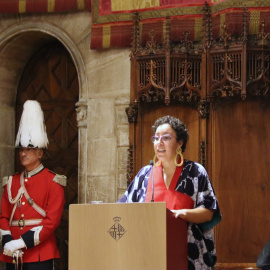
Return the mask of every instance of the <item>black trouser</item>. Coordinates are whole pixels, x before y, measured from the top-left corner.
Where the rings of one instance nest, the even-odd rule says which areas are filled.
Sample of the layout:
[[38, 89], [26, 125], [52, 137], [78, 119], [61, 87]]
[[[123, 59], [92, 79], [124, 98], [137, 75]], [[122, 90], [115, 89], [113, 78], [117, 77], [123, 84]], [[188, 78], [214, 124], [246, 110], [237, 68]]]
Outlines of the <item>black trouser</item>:
[[[24, 270], [53, 270], [53, 259], [49, 260], [40, 262], [24, 263], [22, 269]], [[6, 270], [16, 270], [16, 265], [11, 263], [7, 263], [6, 266]], [[19, 264], [18, 270], [20, 270], [21, 269], [21, 265]]]

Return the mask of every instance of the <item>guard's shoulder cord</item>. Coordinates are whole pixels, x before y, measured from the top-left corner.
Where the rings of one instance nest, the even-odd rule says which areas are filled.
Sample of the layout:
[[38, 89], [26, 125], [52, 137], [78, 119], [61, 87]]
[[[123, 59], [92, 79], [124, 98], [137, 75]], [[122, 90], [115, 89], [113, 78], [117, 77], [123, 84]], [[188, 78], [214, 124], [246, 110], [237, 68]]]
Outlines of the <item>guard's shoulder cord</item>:
[[44, 217], [46, 216], [46, 211], [37, 205], [32, 198], [31, 199], [24, 185], [24, 172], [22, 172], [20, 176], [21, 189], [22, 187], [24, 190], [24, 195], [26, 198], [29, 204], [40, 214]]
[[19, 204], [24, 193], [24, 188], [22, 187], [21, 186], [18, 192], [18, 193], [14, 199], [12, 198], [11, 189], [13, 176], [10, 176], [8, 182], [7, 190], [8, 194], [9, 202], [12, 204], [14, 204], [14, 206], [10, 217], [9, 226], [11, 226], [13, 218], [17, 205], [18, 204]]
[[2, 179], [2, 186], [3, 188], [8, 184], [9, 178], [8, 176], [4, 176]]
[[[9, 178], [12, 176], [5, 176], [3, 177], [2, 178], [2, 186], [3, 188], [8, 184]], [[14, 175], [17, 174], [16, 172]]]

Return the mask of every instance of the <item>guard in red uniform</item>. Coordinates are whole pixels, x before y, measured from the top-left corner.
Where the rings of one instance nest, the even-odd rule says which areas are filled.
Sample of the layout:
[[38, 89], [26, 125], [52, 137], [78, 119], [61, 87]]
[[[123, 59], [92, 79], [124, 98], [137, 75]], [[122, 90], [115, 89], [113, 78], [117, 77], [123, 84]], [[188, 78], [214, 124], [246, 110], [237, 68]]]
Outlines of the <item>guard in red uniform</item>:
[[0, 227], [0, 238], [2, 242], [3, 250], [0, 256], [0, 260], [6, 263], [6, 270], [20, 268], [27, 270], [37, 269], [42, 270], [53, 270], [53, 258], [60, 258], [57, 246], [54, 232], [60, 223], [65, 201], [63, 188], [66, 184], [66, 177], [54, 173], [45, 168], [41, 163], [41, 159], [43, 155], [43, 149], [47, 147], [48, 143], [43, 113], [38, 102], [29, 100], [25, 102], [22, 116], [15, 146], [20, 148], [20, 160], [25, 169], [24, 171], [3, 179], [4, 191], [1, 204]]

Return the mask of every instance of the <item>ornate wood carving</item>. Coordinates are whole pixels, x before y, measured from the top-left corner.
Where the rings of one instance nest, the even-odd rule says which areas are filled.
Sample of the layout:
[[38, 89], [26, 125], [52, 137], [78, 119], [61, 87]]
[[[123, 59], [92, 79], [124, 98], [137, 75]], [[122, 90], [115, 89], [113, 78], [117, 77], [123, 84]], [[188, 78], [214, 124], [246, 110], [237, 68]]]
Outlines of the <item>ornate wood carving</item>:
[[[248, 98], [269, 98], [270, 78], [270, 48], [269, 43], [270, 35], [266, 30], [266, 21], [261, 22], [260, 29], [256, 35], [248, 33], [248, 15], [247, 8], [243, 7], [242, 18], [242, 24], [239, 23], [240, 31], [235, 34], [227, 21], [223, 25], [223, 30], [218, 38], [216, 32], [214, 40], [212, 25], [213, 21], [211, 9], [206, 3], [204, 7], [203, 27], [204, 31], [201, 43], [190, 39], [190, 34], [187, 30], [182, 33], [182, 40], [176, 44], [171, 41], [170, 33], [171, 29], [171, 19], [168, 15], [163, 24], [164, 35], [163, 44], [158, 44], [154, 30], [149, 31], [149, 39], [143, 47], [140, 43], [140, 21], [139, 14], [135, 13], [134, 17], [133, 38], [131, 54], [132, 78], [131, 96], [130, 105], [126, 110], [129, 122], [136, 125], [139, 110], [143, 104], [148, 104], [143, 108], [148, 108], [166, 105], [187, 105], [196, 109], [200, 117], [208, 119], [210, 112], [210, 103], [214, 109], [222, 103], [238, 101]], [[201, 79], [205, 74], [206, 80]]]
[[205, 141], [202, 141], [200, 145], [200, 161], [203, 166], [206, 167], [206, 146]]
[[137, 52], [140, 47], [140, 29], [139, 25], [140, 21], [139, 14], [140, 13], [136, 12], [134, 14], [133, 32], [133, 39], [131, 51], [131, 56], [133, 57], [135, 56]]
[[265, 98], [269, 99], [270, 94], [269, 93], [270, 79], [270, 65], [269, 61], [270, 55], [270, 51], [268, 47], [270, 38], [270, 34], [265, 32], [265, 20], [260, 25], [260, 30], [256, 37], [257, 45], [257, 50], [253, 50], [249, 52], [247, 57], [248, 69], [247, 95], [251, 97], [258, 97]]
[[222, 80], [215, 85], [214, 86], [210, 91], [213, 99], [218, 99], [226, 97], [235, 97], [240, 96], [241, 92], [241, 83], [233, 80], [229, 77], [231, 76], [225, 76]]
[[[197, 134], [193, 136], [197, 141], [194, 153], [202, 165], [210, 167], [216, 165], [213, 161], [228, 157], [219, 157], [217, 153], [221, 151], [222, 145], [214, 145], [215, 134], [207, 135], [219, 128], [219, 137], [223, 134], [222, 126], [214, 126], [222, 117], [224, 112], [230, 112], [230, 119], [234, 118], [234, 109], [238, 109], [237, 118], [243, 117], [238, 106], [255, 99], [266, 100], [269, 105], [270, 93], [270, 34], [267, 30], [266, 22], [262, 21], [258, 33], [254, 32], [256, 24], [259, 20], [256, 19], [251, 32], [251, 24], [250, 13], [247, 8], [243, 8], [242, 14], [242, 20], [237, 20], [235, 29], [234, 22], [226, 19], [227, 14], [219, 14], [212, 17], [211, 7], [205, 3], [204, 10], [204, 16], [202, 20], [203, 37], [200, 41], [190, 38], [190, 34], [187, 30], [182, 33], [182, 40], [176, 44], [172, 42], [170, 34], [173, 21], [168, 16], [163, 23], [163, 44], [158, 43], [154, 31], [149, 31], [149, 41], [143, 46], [140, 42], [140, 28], [138, 13], [135, 17], [131, 59], [131, 84], [130, 105], [126, 110], [130, 124], [130, 145], [127, 177], [130, 182], [133, 177], [133, 170], [137, 168], [138, 164], [145, 163], [146, 159], [142, 153], [150, 153], [152, 149], [145, 139], [150, 137], [150, 132], [146, 131], [145, 122], [151, 123], [156, 116], [168, 112], [185, 117], [196, 116], [189, 121], [200, 122], [196, 129]], [[245, 101], [235, 107], [220, 106], [226, 102], [236, 102]], [[247, 267], [247, 262], [242, 266], [232, 263], [227, 268], [236, 269]], [[216, 107], [221, 110], [215, 111], [212, 119], [210, 115]], [[230, 14], [229, 18], [240, 18], [234, 14]], [[232, 131], [227, 129], [227, 135], [231, 135]], [[230, 149], [223, 150], [226, 154]], [[206, 143], [211, 149], [206, 149]], [[219, 269], [226, 268], [221, 265]], [[219, 29], [222, 24], [224, 29]], [[212, 121], [206, 121], [209, 117]]]
[[129, 123], [135, 123], [137, 120], [138, 108], [137, 104], [130, 104], [129, 107], [128, 106], [125, 110], [127, 114]]
[[228, 30], [228, 25], [224, 24], [223, 29], [224, 27], [224, 33], [220, 38], [220, 42], [223, 43], [224, 48], [227, 49], [229, 47], [229, 43], [232, 39], [231, 35]]
[[257, 36], [257, 38], [260, 42], [259, 43], [262, 47], [266, 45], [267, 45], [268, 42], [270, 38], [270, 34], [265, 32], [265, 21], [263, 21], [260, 25], [260, 31]]
[[134, 166], [133, 151], [133, 147], [131, 144], [128, 149], [128, 157], [127, 174], [127, 184], [129, 184], [132, 180], [134, 176]]
[[168, 15], [166, 18], [166, 28], [164, 42], [164, 48], [163, 48], [166, 53], [170, 53], [171, 48], [170, 35], [170, 31], [171, 27], [170, 18]]
[[[245, 95], [245, 87], [242, 86], [245, 84], [245, 76], [243, 76], [244, 65], [243, 60], [243, 56], [245, 52], [244, 41], [246, 34], [246, 26], [244, 22], [247, 18], [243, 17], [243, 28], [242, 39], [233, 38], [226, 23], [223, 27], [224, 31], [223, 35], [219, 38], [219, 42], [209, 50], [209, 56], [211, 65], [209, 68], [210, 74], [208, 73], [210, 77], [209, 86], [209, 92], [208, 97], [215, 105], [222, 102], [229, 100], [243, 98]], [[223, 49], [219, 46], [221, 45]]]
[[130, 102], [138, 104], [142, 102], [154, 103], [157, 102], [168, 105], [172, 102], [181, 104], [186, 103], [191, 105], [197, 107], [201, 97], [200, 91], [201, 55], [197, 52], [202, 49], [194, 46], [193, 41], [189, 40], [190, 33], [186, 30], [183, 34], [183, 38], [179, 44], [172, 44], [170, 40], [170, 17], [166, 17], [164, 39], [163, 44], [158, 44], [155, 38], [155, 34], [152, 29], [149, 34], [149, 40], [144, 47], [138, 44], [138, 40], [139, 22], [138, 15], [135, 14], [133, 39], [131, 58], [133, 70], [132, 73], [137, 74], [134, 78], [134, 90], [133, 88], [134, 97]]
[[212, 74], [210, 75], [212, 79], [209, 97], [214, 102], [220, 101], [222, 99], [227, 98], [231, 99], [233, 98], [237, 98], [241, 97], [242, 87], [241, 73], [242, 65], [241, 61], [242, 57], [241, 52], [233, 53], [229, 53], [225, 52], [224, 54], [217, 54], [212, 56]]
[[135, 102], [137, 103], [140, 101], [152, 102], [151, 101], [155, 102], [159, 100], [164, 99], [165, 93], [164, 81], [162, 77], [163, 73], [162, 72], [164, 69], [164, 61], [153, 61], [152, 59], [148, 62], [144, 62], [140, 63], [140, 87], [137, 92]]
[[242, 42], [245, 43], [246, 43], [248, 39], [248, 28], [247, 13], [247, 9], [245, 6], [243, 9], [243, 27]]
[[247, 87], [248, 94], [251, 96], [256, 97], [263, 97], [269, 99], [270, 95], [270, 90], [269, 92], [270, 84], [270, 80], [267, 78], [263, 74], [260, 76], [255, 80], [254, 81], [250, 81]]
[[159, 50], [159, 48], [155, 40], [155, 33], [152, 29], [149, 34], [150, 38], [150, 42], [149, 40], [146, 44], [145, 51], [145, 53], [149, 55], [154, 54]]
[[[264, 20], [261, 24], [259, 31], [256, 36], [248, 34], [248, 15], [246, 6], [243, 8], [242, 19], [242, 34], [233, 35], [232, 31], [229, 27], [228, 23], [223, 23], [223, 32], [218, 39], [213, 40], [212, 17], [211, 7], [206, 3], [204, 7], [203, 27], [204, 31], [203, 38], [200, 43], [190, 40], [190, 32], [184, 31], [182, 40], [177, 44], [172, 43], [170, 38], [171, 24], [171, 19], [167, 15], [164, 25], [164, 38], [163, 44], [158, 44], [153, 30], [149, 32], [149, 40], [144, 47], [140, 43], [140, 24], [139, 14], [135, 12], [134, 19], [134, 28], [132, 47], [132, 55], [133, 69], [132, 73], [137, 74], [134, 78], [133, 97], [130, 103], [135, 103], [139, 105], [141, 102], [170, 104], [186, 104], [191, 105], [199, 109], [200, 99], [206, 99], [216, 104], [214, 107], [223, 102], [242, 99], [255, 96], [262, 97], [268, 97], [268, 92], [270, 75], [269, 66], [269, 46], [270, 34], [266, 32], [266, 24]], [[202, 69], [206, 69], [207, 79], [205, 95], [202, 94], [202, 90], [201, 73]], [[203, 62], [202, 57], [203, 52], [207, 54], [207, 61]]]
[[211, 46], [213, 42], [212, 27], [212, 14], [209, 6], [205, 1], [204, 12], [203, 24], [204, 28], [204, 37], [203, 42], [202, 40], [204, 50], [207, 51]]
[[205, 118], [207, 119], [209, 118], [210, 108], [210, 103], [208, 101], [204, 100], [203, 99], [200, 103], [199, 110], [200, 116], [201, 118]]
[[174, 51], [172, 55], [171, 66], [171, 75], [170, 92], [170, 96], [172, 101], [176, 101], [180, 103], [187, 103], [197, 107], [201, 97], [200, 91], [201, 87], [200, 77], [201, 65], [201, 60], [193, 56], [198, 52], [195, 48], [193, 41], [189, 40], [190, 34], [187, 30], [183, 34], [184, 38], [180, 41], [179, 45], [175, 46]]

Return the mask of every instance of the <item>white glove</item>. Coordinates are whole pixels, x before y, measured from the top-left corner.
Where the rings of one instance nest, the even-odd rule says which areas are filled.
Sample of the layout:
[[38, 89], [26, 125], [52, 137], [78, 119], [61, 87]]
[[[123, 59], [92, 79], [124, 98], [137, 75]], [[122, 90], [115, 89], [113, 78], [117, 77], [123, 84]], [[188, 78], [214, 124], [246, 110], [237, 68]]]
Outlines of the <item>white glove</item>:
[[26, 247], [26, 246], [23, 240], [20, 237], [20, 239], [9, 241], [11, 242], [6, 243], [4, 247], [4, 251], [3, 254], [8, 256], [12, 257], [14, 252], [17, 250], [21, 249], [25, 247]]

